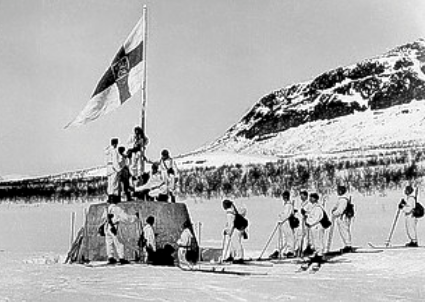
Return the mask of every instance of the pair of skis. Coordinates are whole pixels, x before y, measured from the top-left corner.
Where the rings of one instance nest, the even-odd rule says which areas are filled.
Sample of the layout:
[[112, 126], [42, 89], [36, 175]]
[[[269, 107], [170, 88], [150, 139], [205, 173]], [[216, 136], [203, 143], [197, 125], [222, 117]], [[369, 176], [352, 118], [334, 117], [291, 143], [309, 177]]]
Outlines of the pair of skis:
[[369, 242], [368, 244], [370, 248], [379, 250], [383, 250], [400, 249], [416, 249], [425, 248], [425, 246], [411, 247], [404, 245], [383, 245], [383, 246], [372, 244], [374, 243]]

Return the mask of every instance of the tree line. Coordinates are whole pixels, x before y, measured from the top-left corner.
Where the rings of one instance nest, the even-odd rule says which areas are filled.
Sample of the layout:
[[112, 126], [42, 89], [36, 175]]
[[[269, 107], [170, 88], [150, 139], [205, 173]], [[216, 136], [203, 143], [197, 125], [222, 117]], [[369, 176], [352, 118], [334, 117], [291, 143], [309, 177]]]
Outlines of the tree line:
[[[178, 180], [179, 186], [178, 196], [180, 200], [193, 197], [206, 199], [217, 198], [227, 196], [236, 198], [240, 197], [261, 196], [278, 197], [286, 190], [298, 191], [305, 189], [323, 194], [328, 194], [333, 191], [338, 184], [344, 184], [352, 191], [357, 191], [363, 194], [385, 193], [386, 190], [399, 189], [408, 182], [418, 182], [425, 174], [425, 169], [423, 163], [425, 159], [422, 151], [406, 151], [389, 153], [385, 155], [370, 155], [353, 159], [346, 157], [338, 157], [284, 159], [264, 164], [234, 165], [226, 165], [218, 167], [201, 167], [180, 171]], [[24, 203], [43, 202], [89, 202], [95, 200], [104, 200], [106, 195], [107, 177], [96, 176], [94, 177], [79, 177], [70, 179], [62, 177], [48, 177], [16, 181], [0, 182], [0, 202], [20, 202]]]

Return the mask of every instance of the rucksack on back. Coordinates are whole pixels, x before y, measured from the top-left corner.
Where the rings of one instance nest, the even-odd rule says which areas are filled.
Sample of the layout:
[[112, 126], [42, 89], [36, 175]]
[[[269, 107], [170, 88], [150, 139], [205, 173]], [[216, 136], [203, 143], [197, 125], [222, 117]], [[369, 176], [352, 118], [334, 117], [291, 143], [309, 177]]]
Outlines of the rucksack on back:
[[248, 226], [248, 220], [239, 213], [236, 208], [234, 204], [233, 207], [235, 211], [234, 226], [237, 230], [242, 231], [244, 231]]
[[246, 229], [248, 225], [248, 220], [240, 214], [239, 213], [235, 213], [234, 226], [234, 227], [240, 231], [242, 231]]
[[424, 207], [418, 202], [417, 201], [415, 207], [412, 212], [412, 216], [416, 218], [422, 218], [424, 216], [425, 212]]
[[289, 216], [288, 221], [291, 228], [292, 229], [298, 228], [300, 224], [300, 222], [298, 218], [293, 214]]
[[186, 252], [186, 260], [190, 262], [195, 263], [198, 261], [199, 253], [199, 247], [197, 243], [196, 239], [194, 235], [192, 235], [191, 240]]
[[348, 199], [347, 205], [343, 213], [343, 215], [344, 215], [348, 218], [353, 218], [355, 215], [354, 205], [351, 200], [351, 199], [352, 198]]
[[321, 209], [323, 210], [323, 217], [320, 221], [320, 223], [324, 229], [325, 229], [329, 228], [332, 224], [332, 222], [330, 221], [328, 216], [325, 210]]

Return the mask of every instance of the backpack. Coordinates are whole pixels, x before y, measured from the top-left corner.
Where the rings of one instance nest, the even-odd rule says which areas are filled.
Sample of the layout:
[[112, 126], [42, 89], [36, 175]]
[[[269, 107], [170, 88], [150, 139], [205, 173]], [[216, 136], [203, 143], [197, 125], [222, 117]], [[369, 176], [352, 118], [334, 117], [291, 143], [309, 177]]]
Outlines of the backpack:
[[424, 208], [419, 202], [416, 202], [416, 204], [412, 212], [412, 216], [416, 218], [421, 218], [423, 217], [425, 213]]
[[147, 242], [147, 241], [144, 235], [144, 231], [142, 230], [138, 241], [138, 245], [140, 248], [144, 248], [146, 246]]
[[347, 204], [347, 205], [343, 213], [343, 215], [344, 215], [348, 218], [353, 218], [355, 214], [354, 205], [351, 200], [351, 198], [349, 198]]
[[198, 261], [199, 251], [199, 247], [196, 241], [195, 236], [192, 235], [191, 240], [186, 252], [186, 260], [190, 262], [195, 263]]
[[329, 228], [332, 224], [332, 222], [330, 221], [328, 216], [325, 210], [323, 209], [322, 208], [323, 212], [323, 217], [320, 221], [320, 223], [324, 229], [325, 229]]
[[247, 228], [248, 224], [248, 220], [239, 213], [234, 205], [233, 206], [233, 207], [235, 211], [234, 227], [238, 230], [240, 231], [244, 231]]
[[298, 228], [300, 224], [300, 222], [298, 218], [293, 214], [289, 216], [288, 221], [291, 228], [292, 229]]

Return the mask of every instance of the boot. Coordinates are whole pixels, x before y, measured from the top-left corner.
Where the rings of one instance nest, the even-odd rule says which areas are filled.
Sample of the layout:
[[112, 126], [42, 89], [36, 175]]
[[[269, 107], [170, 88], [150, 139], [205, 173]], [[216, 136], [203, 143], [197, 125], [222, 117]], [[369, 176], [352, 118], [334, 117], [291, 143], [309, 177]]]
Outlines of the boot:
[[274, 259], [278, 259], [279, 257], [279, 252], [280, 251], [276, 250], [271, 254], [270, 253], [269, 258]]
[[109, 259], [108, 257], [107, 264], [109, 265], [113, 265], [117, 263], [117, 260], [115, 258], [111, 257]]
[[412, 241], [408, 243], [404, 246], [409, 247], [418, 247], [418, 243], [416, 241]]
[[128, 260], [124, 259], [119, 259], [119, 263], [122, 265], [130, 264], [130, 262]]

